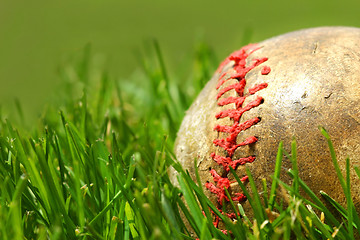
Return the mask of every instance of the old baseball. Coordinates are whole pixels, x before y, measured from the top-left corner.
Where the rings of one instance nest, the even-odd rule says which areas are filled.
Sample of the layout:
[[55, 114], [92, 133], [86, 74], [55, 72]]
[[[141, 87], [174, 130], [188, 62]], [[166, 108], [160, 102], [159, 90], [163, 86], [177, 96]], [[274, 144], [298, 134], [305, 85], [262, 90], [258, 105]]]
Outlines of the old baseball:
[[[187, 112], [177, 136], [175, 151], [178, 160], [190, 173], [194, 175], [194, 159], [197, 159], [200, 177], [207, 195], [219, 208], [228, 202], [223, 190], [224, 186], [228, 189], [234, 201], [242, 203], [246, 211], [250, 212], [250, 206], [240, 189], [231, 186], [233, 178], [229, 172], [229, 166], [233, 167], [240, 178], [247, 184], [245, 166], [250, 169], [259, 189], [263, 189], [261, 179], [267, 179], [267, 184], [271, 183], [271, 176], [274, 172], [275, 161], [279, 142], [284, 140], [284, 147], [289, 151], [292, 138], [296, 138], [298, 146], [298, 157], [299, 177], [319, 196], [320, 189], [345, 206], [346, 202], [332, 163], [326, 139], [321, 135], [318, 126], [323, 126], [329, 133], [333, 141], [340, 166], [345, 174], [345, 158], [350, 157], [352, 166], [360, 163], [360, 29], [348, 27], [322, 27], [297, 31], [275, 37], [256, 44], [246, 46], [230, 55], [221, 65]], [[352, 168], [351, 177], [353, 198], [358, 210], [360, 206], [360, 182]], [[283, 170], [291, 168], [291, 162], [284, 159]], [[291, 179], [282, 172], [281, 177], [286, 183], [291, 183]], [[176, 173], [172, 172], [171, 177], [175, 179]]]

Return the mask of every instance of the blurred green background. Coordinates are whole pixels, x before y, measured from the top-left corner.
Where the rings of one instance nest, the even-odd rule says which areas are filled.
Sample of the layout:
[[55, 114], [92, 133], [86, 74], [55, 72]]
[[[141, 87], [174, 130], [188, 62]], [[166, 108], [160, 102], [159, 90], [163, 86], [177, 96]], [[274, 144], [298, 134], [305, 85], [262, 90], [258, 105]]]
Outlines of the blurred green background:
[[[90, 42], [93, 52], [105, 60], [105, 65], [111, 76], [125, 82], [140, 65], [134, 55], [135, 50], [141, 50], [149, 39], [157, 39], [162, 49], [167, 65], [171, 72], [183, 61], [190, 58], [195, 44], [200, 40], [206, 41], [214, 50], [219, 60], [225, 57], [234, 50], [240, 48], [241, 43], [248, 41], [255, 42], [289, 31], [310, 27], [328, 25], [360, 26], [360, 1], [351, 0], [301, 1], [262, 0], [254, 1], [228, 0], [220, 1], [188, 0], [176, 1], [154, 0], [150, 1], [140, 0], [126, 1], [116, 0], [70, 0], [54, 1], [38, 0], [26, 1], [0, 0], [0, 104], [5, 112], [11, 112], [15, 105], [13, 100], [18, 98], [28, 118], [35, 118], [55, 91], [60, 82], [57, 71], [58, 67], [76, 54], [81, 54], [85, 45]], [[250, 35], [250, 39], [243, 38]]]

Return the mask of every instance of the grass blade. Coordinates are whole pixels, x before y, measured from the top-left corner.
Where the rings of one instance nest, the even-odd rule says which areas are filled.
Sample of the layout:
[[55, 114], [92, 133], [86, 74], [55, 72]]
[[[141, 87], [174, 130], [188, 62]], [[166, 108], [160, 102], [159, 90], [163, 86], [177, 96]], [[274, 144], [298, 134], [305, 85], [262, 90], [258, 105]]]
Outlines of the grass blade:
[[279, 179], [281, 170], [281, 166], [283, 155], [283, 144], [282, 140], [279, 144], [276, 160], [275, 169], [273, 177], [273, 180], [270, 192], [269, 204], [270, 210], [273, 210], [275, 201], [277, 184], [277, 179]]

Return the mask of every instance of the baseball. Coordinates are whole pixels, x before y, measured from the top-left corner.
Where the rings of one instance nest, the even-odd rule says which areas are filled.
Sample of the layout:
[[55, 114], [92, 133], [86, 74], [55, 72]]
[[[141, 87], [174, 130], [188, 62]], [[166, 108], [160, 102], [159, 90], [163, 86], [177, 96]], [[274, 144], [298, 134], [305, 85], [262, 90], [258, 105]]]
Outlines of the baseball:
[[[229, 170], [230, 166], [235, 169], [238, 176], [247, 186], [246, 166], [250, 169], [258, 188], [262, 189], [262, 179], [266, 178], [269, 189], [274, 168], [279, 142], [283, 140], [285, 150], [290, 152], [291, 139], [296, 138], [298, 149], [297, 158], [300, 178], [320, 197], [320, 190], [324, 191], [341, 204], [345, 205], [346, 201], [333, 165], [326, 140], [317, 127], [322, 125], [331, 136], [335, 149], [340, 167], [345, 175], [345, 160], [349, 156], [352, 166], [360, 164], [360, 29], [348, 27], [322, 27], [297, 31], [278, 36], [256, 44], [250, 44], [233, 53], [224, 60], [187, 112], [178, 132], [175, 147], [175, 153], [178, 160], [194, 177], [194, 160], [197, 159], [201, 182], [210, 200], [220, 209], [230, 201], [224, 191], [224, 187], [228, 189], [233, 201], [242, 204], [247, 214], [251, 215], [251, 208], [240, 188], [232, 185], [234, 179]], [[360, 209], [360, 183], [353, 168], [351, 172], [352, 194], [356, 208]], [[283, 169], [280, 178], [290, 185], [292, 181], [285, 172], [292, 164], [285, 157], [282, 165]], [[176, 173], [172, 172], [170, 175], [175, 183]]]

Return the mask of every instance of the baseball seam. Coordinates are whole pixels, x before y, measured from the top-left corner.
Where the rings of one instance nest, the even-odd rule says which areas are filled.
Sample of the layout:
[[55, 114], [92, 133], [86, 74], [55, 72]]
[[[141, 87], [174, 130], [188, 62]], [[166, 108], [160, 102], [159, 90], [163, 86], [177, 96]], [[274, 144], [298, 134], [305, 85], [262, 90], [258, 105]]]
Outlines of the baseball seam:
[[[224, 133], [228, 134], [226, 138], [220, 139], [215, 139], [213, 142], [216, 147], [219, 147], [226, 151], [226, 156], [222, 156], [213, 152], [210, 156], [217, 164], [223, 166], [225, 173], [225, 177], [221, 177], [214, 169], [209, 169], [215, 184], [206, 181], [205, 185], [211, 192], [217, 195], [218, 208], [221, 212], [223, 202], [229, 202], [230, 201], [226, 194], [225, 189], [231, 190], [231, 184], [236, 181], [229, 181], [228, 175], [231, 166], [234, 170], [239, 166], [248, 163], [252, 163], [257, 158], [254, 156], [250, 156], [243, 158], [233, 159], [236, 150], [240, 148], [257, 142], [258, 138], [254, 136], [247, 137], [244, 141], [237, 143], [238, 134], [250, 128], [262, 120], [258, 117], [253, 118], [241, 123], [241, 118], [244, 113], [262, 104], [264, 99], [260, 96], [256, 96], [255, 99], [243, 106], [246, 98], [267, 87], [267, 83], [257, 84], [248, 89], [248, 93], [244, 93], [247, 82], [246, 77], [247, 73], [268, 60], [266, 57], [253, 59], [251, 63], [247, 63], [247, 59], [251, 54], [259, 49], [256, 44], [250, 44], [233, 53], [221, 63], [217, 71], [220, 73], [225, 66], [231, 62], [233, 62], [232, 68], [234, 72], [230, 77], [226, 71], [219, 77], [219, 81], [216, 87], [218, 91], [216, 98], [218, 106], [222, 107], [230, 104], [234, 104], [235, 108], [228, 109], [220, 111], [215, 115], [216, 119], [220, 119], [228, 117], [234, 122], [231, 126], [225, 125], [216, 125], [213, 129], [219, 133]], [[234, 201], [242, 202], [246, 201], [246, 196], [242, 193], [234, 193], [231, 199]], [[235, 97], [225, 97], [222, 95], [234, 89], [238, 95]], [[261, 75], [266, 75], [270, 73], [271, 69], [267, 66], [263, 66], [261, 70]], [[228, 86], [223, 85], [230, 80], [237, 80], [237, 82]], [[227, 214], [231, 219], [236, 218], [236, 214]], [[245, 176], [240, 180], [245, 183], [249, 177]], [[214, 225], [218, 225], [220, 219], [216, 218]]]

